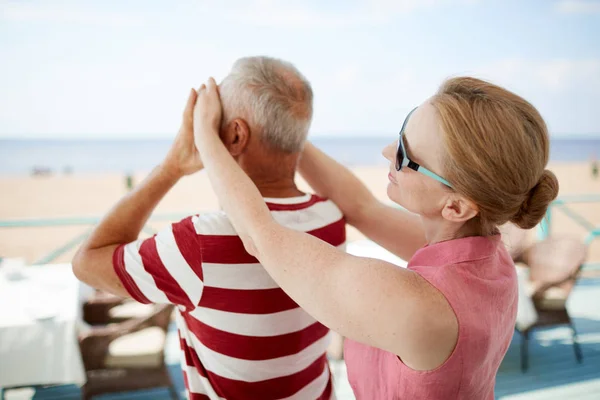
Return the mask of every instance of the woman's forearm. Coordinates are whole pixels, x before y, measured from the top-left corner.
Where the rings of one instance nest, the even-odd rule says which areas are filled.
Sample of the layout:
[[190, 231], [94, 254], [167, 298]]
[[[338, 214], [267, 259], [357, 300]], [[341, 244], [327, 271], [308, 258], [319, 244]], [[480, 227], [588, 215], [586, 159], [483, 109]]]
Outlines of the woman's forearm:
[[[402, 355], [408, 328], [414, 326], [406, 319], [412, 314], [400, 312], [403, 308], [414, 310], [414, 273], [376, 259], [362, 258], [349, 255], [313, 236], [284, 227], [275, 222], [260, 194], [250, 179], [235, 162], [216, 134], [204, 135], [198, 144], [207, 173], [224, 211], [240, 236], [247, 251], [257, 258], [273, 279], [296, 303], [317, 320], [346, 337]], [[390, 322], [388, 315], [395, 315], [394, 321]], [[379, 313], [372, 313], [373, 309], [379, 309]]]
[[419, 217], [402, 210], [385, 205], [376, 199], [365, 185], [345, 167], [328, 156], [311, 144], [307, 142], [300, 164], [300, 171], [302, 175], [314, 190], [321, 195], [330, 199], [340, 208], [348, 223], [356, 228], [367, 237], [401, 258], [405, 260], [410, 259], [417, 249], [423, 246], [426, 242], [425, 234]]
[[194, 120], [195, 141], [215, 192], [223, 209], [242, 240], [247, 251], [256, 257], [274, 280], [287, 294], [310, 314], [322, 323], [348, 337], [404, 357], [404, 346], [411, 346], [410, 335], [415, 325], [413, 315], [424, 315], [417, 307], [424, 303], [418, 296], [415, 273], [376, 259], [354, 257], [309, 234], [290, 229], [276, 223], [255, 185], [236, 163], [219, 138], [220, 108], [214, 80], [210, 79], [207, 87], [199, 88]]
[[299, 171], [303, 177], [316, 193], [332, 200], [340, 209], [346, 218], [347, 222], [352, 225], [360, 225], [360, 219], [363, 217], [365, 209], [377, 202], [377, 200], [365, 185], [348, 169], [324, 153], [309, 142], [307, 142], [299, 164]]
[[206, 134], [199, 136], [198, 148], [214, 191], [219, 199], [222, 208], [226, 213], [250, 254], [256, 255], [256, 248], [251, 238], [267, 223], [274, 221], [260, 193], [254, 184], [236, 163], [229, 153], [217, 134], [210, 135]]

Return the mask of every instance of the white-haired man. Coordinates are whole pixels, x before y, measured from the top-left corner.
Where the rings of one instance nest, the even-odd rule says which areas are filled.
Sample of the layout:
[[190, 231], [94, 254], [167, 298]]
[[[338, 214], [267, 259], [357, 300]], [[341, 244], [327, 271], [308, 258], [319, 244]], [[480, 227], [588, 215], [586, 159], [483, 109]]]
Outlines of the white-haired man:
[[[328, 399], [333, 396], [331, 379], [325, 355], [330, 331], [298, 307], [274, 282], [254, 257], [248, 254], [226, 215], [220, 212], [191, 216], [170, 226], [149, 239], [137, 239], [140, 231], [158, 202], [182, 176], [196, 172], [203, 168], [193, 141], [192, 114], [197, 92], [192, 90], [184, 113], [182, 126], [166, 158], [139, 187], [122, 199], [105, 217], [73, 259], [73, 269], [78, 278], [92, 286], [145, 303], [171, 303], [177, 305], [177, 319], [182, 355], [182, 367], [188, 395], [191, 399], [244, 398], [269, 399]], [[276, 220], [289, 227], [311, 233], [334, 246], [345, 245], [345, 222], [339, 209], [330, 201], [299, 191], [294, 181], [297, 163], [306, 139], [312, 116], [312, 89], [307, 80], [290, 63], [266, 57], [251, 57], [238, 60], [220, 86], [224, 112], [220, 135], [230, 152], [259, 189]]]

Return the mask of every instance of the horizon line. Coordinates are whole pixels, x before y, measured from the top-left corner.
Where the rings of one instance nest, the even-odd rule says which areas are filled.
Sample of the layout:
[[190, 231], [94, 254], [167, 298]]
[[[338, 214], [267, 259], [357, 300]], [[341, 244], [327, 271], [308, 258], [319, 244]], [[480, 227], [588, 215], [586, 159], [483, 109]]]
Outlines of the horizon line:
[[[106, 140], [117, 141], [121, 140], [125, 141], [138, 140], [166, 140], [173, 139], [176, 135], [169, 136], [165, 134], [148, 134], [145, 136], [133, 135], [129, 134], [127, 135], [114, 135], [102, 136], [98, 135], [90, 136], [61, 135], [47, 136], [21, 135], [17, 136], [4, 136], [0, 135], [0, 141], [6, 140], [17, 141], [33, 141], [37, 140], [60, 141], [76, 140], [81, 141], [91, 141]], [[371, 138], [382, 139], [391, 137], [389, 133], [381, 132], [376, 133], [362, 132], [337, 132], [335, 133], [309, 133], [309, 139], [335, 139], [347, 137], [360, 138]], [[566, 133], [550, 133], [549, 137], [558, 139], [600, 139], [600, 132], [590, 133]]]

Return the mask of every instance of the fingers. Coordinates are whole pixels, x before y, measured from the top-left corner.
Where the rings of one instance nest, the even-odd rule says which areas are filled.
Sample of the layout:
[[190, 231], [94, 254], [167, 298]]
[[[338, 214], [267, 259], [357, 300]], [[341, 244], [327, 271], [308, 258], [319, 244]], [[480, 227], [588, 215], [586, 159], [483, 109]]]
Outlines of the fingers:
[[217, 85], [214, 78], [210, 77], [207, 82], [203, 84], [198, 88], [197, 93], [198, 98], [196, 102], [196, 106], [195, 109], [198, 110], [208, 104], [216, 104], [220, 105], [220, 97]]
[[210, 77], [205, 84], [202, 84], [198, 90], [198, 94], [200, 94], [200, 92], [206, 91], [206, 93], [211, 93], [216, 92], [218, 95], [218, 87], [213, 77]]
[[195, 134], [205, 133], [210, 134], [214, 132], [218, 132], [222, 116], [222, 107], [217, 85], [213, 78], [209, 78], [206, 83], [202, 84], [198, 89], [198, 96], [193, 113]]
[[187, 112], [191, 112], [189, 111], [193, 110], [197, 97], [197, 91], [192, 88], [190, 91], [190, 93], [187, 101], [185, 111]]
[[213, 77], [210, 77], [207, 82], [207, 90], [210, 92], [217, 91], [217, 86], [215, 81]]

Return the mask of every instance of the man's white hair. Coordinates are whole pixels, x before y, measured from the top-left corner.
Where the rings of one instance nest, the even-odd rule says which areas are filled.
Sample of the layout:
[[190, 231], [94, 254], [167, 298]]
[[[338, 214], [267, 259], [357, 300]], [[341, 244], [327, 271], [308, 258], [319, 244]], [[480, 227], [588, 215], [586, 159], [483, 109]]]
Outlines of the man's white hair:
[[228, 123], [235, 118], [243, 118], [252, 128], [260, 131], [263, 142], [275, 149], [288, 153], [300, 152], [304, 146], [312, 118], [312, 111], [313, 94], [311, 86], [307, 79], [290, 63], [274, 58], [261, 56], [242, 58], [236, 61], [230, 73], [219, 85], [219, 89], [224, 108], [223, 122]]

